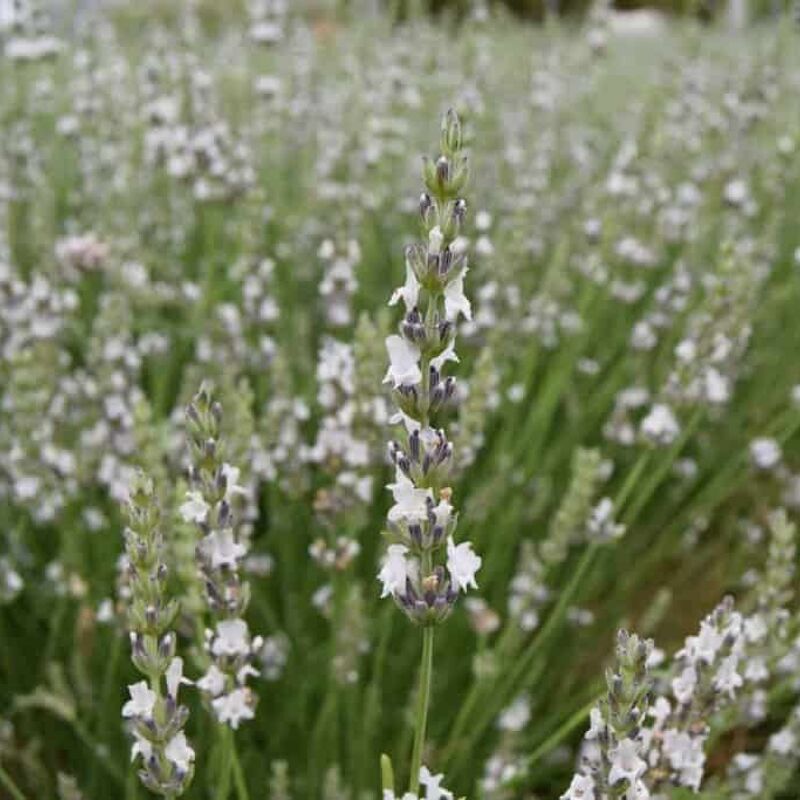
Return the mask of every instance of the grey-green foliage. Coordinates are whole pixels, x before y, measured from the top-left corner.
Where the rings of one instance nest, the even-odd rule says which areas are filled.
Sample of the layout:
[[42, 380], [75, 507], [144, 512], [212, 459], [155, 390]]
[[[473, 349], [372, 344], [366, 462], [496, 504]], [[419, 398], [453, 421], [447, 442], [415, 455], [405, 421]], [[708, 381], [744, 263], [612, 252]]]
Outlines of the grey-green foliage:
[[278, 760], [272, 762], [270, 766], [271, 772], [271, 776], [269, 780], [269, 800], [292, 800], [291, 783], [288, 764], [284, 761]]
[[578, 448], [573, 456], [571, 480], [550, 526], [547, 537], [540, 545], [540, 553], [543, 560], [550, 565], [564, 560], [571, 544], [575, 543], [583, 534], [600, 477], [601, 454], [598, 450]]

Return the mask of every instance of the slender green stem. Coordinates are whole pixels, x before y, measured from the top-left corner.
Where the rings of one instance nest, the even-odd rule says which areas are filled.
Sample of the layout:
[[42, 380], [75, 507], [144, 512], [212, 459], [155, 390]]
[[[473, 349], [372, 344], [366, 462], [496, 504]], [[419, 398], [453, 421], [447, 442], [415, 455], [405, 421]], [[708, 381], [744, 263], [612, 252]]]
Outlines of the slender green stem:
[[129, 770], [125, 785], [125, 800], [137, 800], [138, 797], [136, 768], [129, 768]]
[[232, 765], [236, 795], [239, 800], [249, 800], [249, 795], [243, 769], [240, 762], [232, 731], [231, 731], [231, 740], [232, 746], [231, 750], [232, 756]]
[[234, 751], [234, 744], [232, 731], [226, 726], [220, 726], [220, 753], [217, 791], [215, 796], [216, 800], [227, 800], [230, 794], [231, 780], [233, 768]]
[[25, 796], [12, 779], [0, 765], [0, 783], [10, 794], [13, 800], [26, 800]]
[[419, 791], [420, 774], [426, 731], [428, 711], [430, 699], [433, 667], [434, 626], [426, 626], [423, 631], [423, 643], [415, 727], [415, 735], [412, 753], [411, 768], [409, 780], [409, 791], [416, 796]]

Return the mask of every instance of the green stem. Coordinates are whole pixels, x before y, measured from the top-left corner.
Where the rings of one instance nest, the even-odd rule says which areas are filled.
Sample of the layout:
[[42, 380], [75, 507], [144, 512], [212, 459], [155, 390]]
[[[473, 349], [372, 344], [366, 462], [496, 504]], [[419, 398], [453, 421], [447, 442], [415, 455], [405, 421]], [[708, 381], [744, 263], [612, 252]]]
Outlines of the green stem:
[[25, 796], [12, 779], [0, 765], [0, 783], [10, 794], [13, 800], [26, 800]]
[[234, 745], [232, 732], [226, 725], [220, 727], [220, 754], [218, 779], [219, 781], [217, 791], [215, 796], [217, 800], [228, 800], [230, 793], [231, 780], [233, 768], [234, 750]]
[[416, 796], [419, 792], [420, 774], [426, 731], [428, 711], [430, 700], [433, 665], [434, 626], [426, 626], [423, 631], [423, 644], [416, 716], [415, 735], [412, 753], [411, 770], [409, 780], [409, 791]]
[[249, 795], [243, 769], [239, 760], [238, 754], [232, 732], [231, 731], [232, 753], [232, 764], [235, 788], [238, 800], [249, 800]]
[[[110, 737], [105, 734], [110, 728], [111, 723], [107, 710], [114, 707], [112, 696], [115, 684], [114, 679], [117, 669], [122, 648], [122, 637], [113, 633], [114, 637], [111, 655], [107, 662], [101, 697], [103, 698], [98, 714], [97, 724], [95, 733], [100, 741], [107, 741]], [[92, 769], [91, 780], [89, 786], [89, 796], [94, 796], [99, 779], [98, 770]]]

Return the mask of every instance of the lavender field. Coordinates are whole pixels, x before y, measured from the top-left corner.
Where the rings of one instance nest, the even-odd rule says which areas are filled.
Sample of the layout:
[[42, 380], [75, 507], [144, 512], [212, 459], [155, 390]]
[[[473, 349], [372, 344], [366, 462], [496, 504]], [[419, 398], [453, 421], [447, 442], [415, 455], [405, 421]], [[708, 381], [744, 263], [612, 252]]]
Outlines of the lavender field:
[[800, 27], [790, 14], [742, 31], [647, 13], [625, 17], [598, 2], [582, 18], [532, 25], [493, 5], [464, 2], [461, 15], [429, 16], [412, 3], [398, 16], [379, 2], [189, 1], [69, 5], [16, 0], [3, 8], [0, 36], [0, 800], [688, 800], [796, 800], [800, 795], [800, 616], [797, 521], [800, 503]]

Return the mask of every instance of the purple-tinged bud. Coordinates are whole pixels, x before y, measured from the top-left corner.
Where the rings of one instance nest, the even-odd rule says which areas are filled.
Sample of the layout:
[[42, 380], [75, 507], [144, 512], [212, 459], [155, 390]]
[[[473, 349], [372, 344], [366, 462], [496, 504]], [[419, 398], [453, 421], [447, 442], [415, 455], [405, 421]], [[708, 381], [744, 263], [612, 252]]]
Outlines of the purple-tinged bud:
[[218, 517], [219, 525], [224, 528], [229, 527], [232, 520], [232, 517], [230, 505], [227, 500], [223, 499], [220, 504], [219, 508]]
[[170, 660], [175, 656], [176, 644], [175, 636], [170, 632], [169, 632], [163, 636], [158, 647], [159, 657], [166, 661]]
[[422, 546], [422, 531], [421, 526], [417, 523], [413, 523], [408, 525], [408, 532], [410, 536], [418, 546]]
[[436, 163], [436, 173], [438, 181], [443, 184], [449, 181], [450, 173], [450, 164], [448, 160], [445, 156], [440, 156]]
[[411, 457], [415, 462], [419, 462], [420, 452], [420, 433], [419, 429], [415, 429], [409, 436], [409, 449]]
[[423, 192], [420, 197], [419, 204], [420, 214], [424, 222], [427, 221], [428, 215], [434, 205], [431, 198], [427, 192]]
[[227, 491], [227, 476], [221, 469], [217, 471], [215, 479], [215, 486], [217, 491], [220, 495], [224, 495]]
[[450, 271], [454, 263], [453, 253], [449, 246], [444, 248], [439, 257], [438, 269], [438, 273], [441, 277], [445, 277]]

